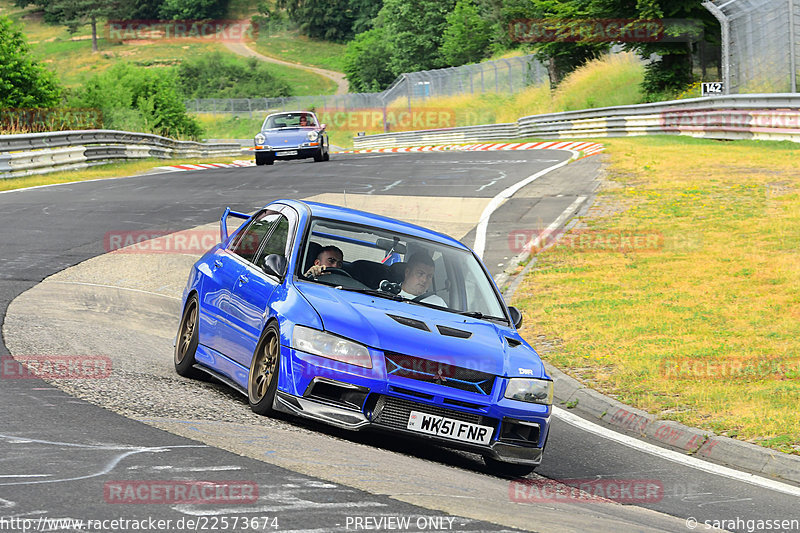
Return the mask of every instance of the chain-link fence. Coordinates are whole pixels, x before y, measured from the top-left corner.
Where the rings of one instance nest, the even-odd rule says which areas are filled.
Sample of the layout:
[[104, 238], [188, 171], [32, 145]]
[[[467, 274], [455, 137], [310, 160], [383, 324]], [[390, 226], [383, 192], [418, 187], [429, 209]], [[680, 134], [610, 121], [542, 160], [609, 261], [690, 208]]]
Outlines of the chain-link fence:
[[406, 104], [410, 109], [413, 103], [439, 97], [490, 92], [513, 94], [529, 86], [548, 82], [547, 68], [531, 55], [526, 55], [463, 66], [401, 74], [388, 89], [378, 93], [356, 93], [340, 95], [327, 95], [272, 98], [228, 99], [196, 99], [186, 101], [188, 112], [258, 116], [268, 112], [316, 108], [350, 110], [383, 108]]
[[711, 0], [702, 3], [720, 21], [722, 32], [722, 71], [726, 93], [756, 93], [797, 92], [798, 80], [798, 61], [800, 57], [800, 0]]

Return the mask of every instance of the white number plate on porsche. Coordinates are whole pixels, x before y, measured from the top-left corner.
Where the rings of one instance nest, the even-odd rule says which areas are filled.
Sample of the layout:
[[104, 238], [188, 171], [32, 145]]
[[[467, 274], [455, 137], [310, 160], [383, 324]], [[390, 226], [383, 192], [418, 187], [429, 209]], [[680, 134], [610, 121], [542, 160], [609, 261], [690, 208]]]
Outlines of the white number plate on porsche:
[[280, 151], [276, 152], [276, 156], [280, 157], [283, 156], [287, 156], [296, 155], [298, 154], [297, 150], [286, 150], [284, 151]]
[[415, 411], [411, 411], [407, 425], [407, 429], [413, 430], [419, 432], [471, 443], [488, 445], [490, 441], [493, 431], [492, 427], [479, 425], [457, 420]]

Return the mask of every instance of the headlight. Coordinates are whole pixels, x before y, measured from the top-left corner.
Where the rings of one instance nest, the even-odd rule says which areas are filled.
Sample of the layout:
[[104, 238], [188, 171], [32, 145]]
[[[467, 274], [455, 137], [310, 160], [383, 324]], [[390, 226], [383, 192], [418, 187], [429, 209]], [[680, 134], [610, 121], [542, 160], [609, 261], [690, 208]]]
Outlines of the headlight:
[[546, 405], [552, 405], [553, 399], [553, 382], [548, 380], [523, 378], [511, 378], [505, 392], [505, 398], [531, 403], [536, 403]]
[[366, 368], [372, 368], [372, 362], [367, 348], [362, 345], [322, 331], [297, 325], [293, 330], [292, 345], [295, 349], [327, 358]]
[[266, 137], [262, 134], [260, 133], [255, 136], [255, 144], [259, 145], [263, 145], [265, 143], [266, 139]]
[[309, 131], [307, 135], [308, 139], [313, 142], [314, 141], [318, 139], [319, 135], [320, 134], [316, 131]]

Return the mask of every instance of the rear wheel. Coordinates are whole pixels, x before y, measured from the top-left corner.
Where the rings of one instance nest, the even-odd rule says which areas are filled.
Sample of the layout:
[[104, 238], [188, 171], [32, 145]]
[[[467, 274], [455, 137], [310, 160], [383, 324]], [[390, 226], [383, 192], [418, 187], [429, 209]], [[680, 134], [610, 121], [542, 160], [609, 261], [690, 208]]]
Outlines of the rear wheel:
[[181, 320], [176, 341], [174, 356], [174, 366], [177, 373], [184, 377], [196, 378], [200, 375], [193, 367], [195, 363], [195, 354], [197, 349], [198, 343], [199, 304], [196, 295], [192, 295], [187, 301]]
[[272, 322], [267, 328], [257, 346], [251, 362], [248, 380], [248, 399], [252, 411], [261, 415], [270, 415], [273, 411], [273, 404], [277, 389], [278, 373], [280, 366], [280, 338], [277, 326]]

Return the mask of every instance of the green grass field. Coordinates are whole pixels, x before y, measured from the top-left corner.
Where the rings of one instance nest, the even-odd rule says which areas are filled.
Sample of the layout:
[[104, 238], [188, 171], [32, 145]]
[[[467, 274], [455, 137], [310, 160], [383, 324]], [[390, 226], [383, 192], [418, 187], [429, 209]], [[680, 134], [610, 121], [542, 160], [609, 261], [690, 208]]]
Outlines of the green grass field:
[[[41, 15], [31, 8], [18, 8], [9, 0], [0, 0], [0, 13], [7, 15], [21, 26], [36, 58], [54, 73], [66, 88], [77, 88], [95, 74], [103, 71], [117, 62], [124, 61], [140, 66], [154, 68], [175, 65], [183, 59], [217, 51], [243, 61], [239, 56], [229, 51], [222, 42], [203, 42], [180, 40], [167, 41], [135, 40], [120, 42], [109, 41], [103, 37], [102, 22], [98, 27], [98, 53], [92, 53], [89, 26], [84, 27], [74, 34], [70, 34], [65, 27], [46, 24], [41, 19]], [[295, 95], [333, 94], [337, 84], [323, 76], [298, 68], [275, 64], [265, 63], [266, 67], [273, 76], [288, 83]], [[252, 8], [241, 2], [235, 2], [231, 5], [232, 17], [248, 16]], [[332, 45], [334, 50], [339, 45]], [[291, 40], [287, 35], [286, 42]]]
[[[540, 254], [513, 299], [528, 317], [521, 333], [542, 351], [544, 358], [581, 381], [628, 404], [667, 419], [792, 453], [800, 453], [800, 342], [800, 184], [797, 164], [800, 148], [796, 143], [730, 142], [658, 136], [607, 140], [608, 180], [594, 207], [562, 244]], [[625, 248], [614, 247], [614, 242], [626, 242]]]
[[346, 46], [342, 44], [314, 40], [300, 34], [296, 31], [283, 30], [273, 33], [267, 29], [263, 29], [259, 32], [258, 39], [248, 45], [261, 54], [294, 63], [301, 63], [342, 73], [344, 66], [343, 56]]

